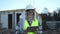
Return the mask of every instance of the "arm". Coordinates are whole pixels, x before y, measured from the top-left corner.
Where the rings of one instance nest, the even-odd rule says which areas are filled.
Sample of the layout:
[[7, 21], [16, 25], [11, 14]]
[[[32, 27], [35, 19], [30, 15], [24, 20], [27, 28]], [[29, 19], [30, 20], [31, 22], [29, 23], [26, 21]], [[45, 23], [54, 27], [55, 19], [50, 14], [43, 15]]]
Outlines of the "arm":
[[18, 25], [20, 29], [21, 32], [23, 28], [22, 24], [24, 24], [22, 22], [24, 21], [21, 19], [20, 18]]

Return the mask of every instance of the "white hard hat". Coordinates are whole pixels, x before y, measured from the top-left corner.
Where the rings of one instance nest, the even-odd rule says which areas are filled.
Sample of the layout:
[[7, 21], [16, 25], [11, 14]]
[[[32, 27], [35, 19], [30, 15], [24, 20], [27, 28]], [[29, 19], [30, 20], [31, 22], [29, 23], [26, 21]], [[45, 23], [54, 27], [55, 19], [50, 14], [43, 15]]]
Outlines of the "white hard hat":
[[32, 9], [36, 9], [30, 4], [26, 6], [25, 10]]

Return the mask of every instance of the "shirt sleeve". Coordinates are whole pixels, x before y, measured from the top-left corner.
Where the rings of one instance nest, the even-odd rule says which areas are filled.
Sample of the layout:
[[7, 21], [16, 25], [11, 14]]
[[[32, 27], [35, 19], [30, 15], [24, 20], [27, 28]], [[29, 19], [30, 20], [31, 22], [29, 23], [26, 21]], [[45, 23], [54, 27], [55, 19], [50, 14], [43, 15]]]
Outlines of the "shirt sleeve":
[[18, 24], [21, 32], [23, 29], [23, 19], [20, 18], [20, 19]]

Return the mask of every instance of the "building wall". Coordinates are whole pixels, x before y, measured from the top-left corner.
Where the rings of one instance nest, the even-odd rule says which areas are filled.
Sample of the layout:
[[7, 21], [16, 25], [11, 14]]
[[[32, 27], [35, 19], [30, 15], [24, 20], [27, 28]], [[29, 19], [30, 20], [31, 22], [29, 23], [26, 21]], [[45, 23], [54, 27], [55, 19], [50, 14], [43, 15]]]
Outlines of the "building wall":
[[1, 18], [2, 28], [8, 28], [8, 13], [4, 12], [6, 13], [2, 12], [1, 14]]
[[[10, 10], [8, 11], [2, 11], [1, 14], [1, 18], [2, 28], [8, 28], [8, 14], [12, 14], [12, 25], [13, 23], [12, 28], [14, 29], [15, 28], [17, 23], [16, 22], [17, 18], [16, 20], [16, 15], [17, 13], [21, 13], [22, 14], [24, 18], [22, 19], [25, 19], [26, 13], [25, 15], [25, 10]], [[36, 15], [38, 13], [35, 13], [35, 18], [37, 18]]]

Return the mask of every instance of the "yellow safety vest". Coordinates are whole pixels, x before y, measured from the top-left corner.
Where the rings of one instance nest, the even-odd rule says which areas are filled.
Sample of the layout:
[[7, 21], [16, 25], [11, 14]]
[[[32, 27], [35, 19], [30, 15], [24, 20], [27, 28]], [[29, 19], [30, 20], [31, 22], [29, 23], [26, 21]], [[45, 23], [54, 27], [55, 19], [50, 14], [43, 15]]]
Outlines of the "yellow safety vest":
[[[31, 27], [34, 26], [38, 26], [38, 20], [36, 19], [32, 21], [31, 26]], [[24, 30], [25, 30], [29, 27], [30, 27], [26, 19], [24, 25]]]
[[36, 34], [33, 32], [29, 32], [26, 34]]

